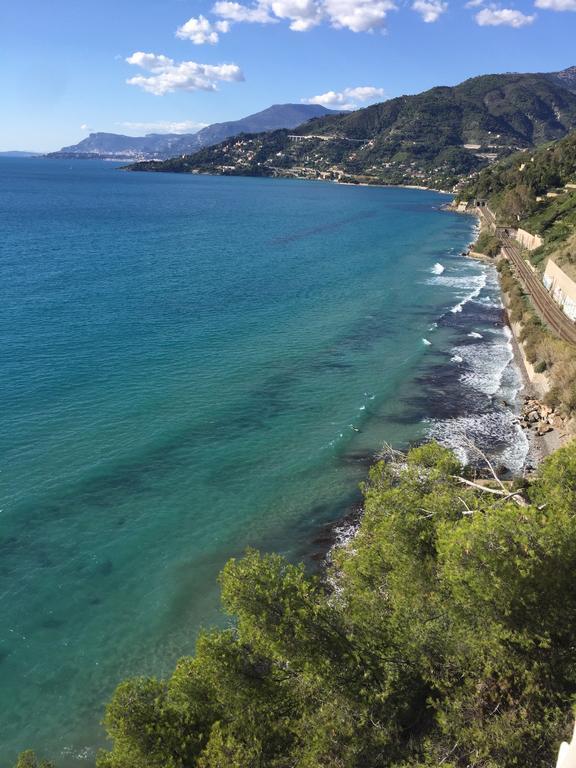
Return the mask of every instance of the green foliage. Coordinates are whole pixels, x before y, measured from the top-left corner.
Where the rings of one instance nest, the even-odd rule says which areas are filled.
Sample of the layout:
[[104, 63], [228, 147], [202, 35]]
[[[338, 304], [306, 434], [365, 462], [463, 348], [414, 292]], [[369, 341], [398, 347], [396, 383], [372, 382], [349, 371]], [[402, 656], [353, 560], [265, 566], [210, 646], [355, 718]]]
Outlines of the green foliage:
[[30, 750], [26, 750], [19, 755], [16, 763], [15, 768], [54, 768], [54, 764], [48, 761], [38, 758], [34, 751]]
[[[576, 192], [564, 187], [576, 180], [576, 131], [564, 138], [532, 152], [520, 152], [482, 171], [475, 180], [464, 187], [459, 194], [463, 199], [482, 198], [489, 200], [491, 208], [497, 213], [502, 224], [521, 226], [530, 232], [544, 236], [544, 246], [531, 254], [532, 261], [539, 266], [543, 266], [547, 256], [553, 254], [560, 264], [576, 264], [576, 254], [573, 244], [567, 243], [576, 230]], [[546, 197], [550, 192], [556, 197]]]
[[501, 239], [485, 230], [479, 235], [478, 239], [472, 249], [493, 259], [499, 255], [501, 248]]
[[457, 478], [464, 470], [450, 452], [433, 443], [410, 450], [404, 463], [380, 463], [373, 467], [364, 489], [365, 512], [353, 545], [336, 551], [330, 586], [277, 555], [262, 555], [254, 551], [228, 563], [221, 576], [223, 605], [234, 619], [234, 628], [200, 636], [194, 658], [182, 658], [170, 680], [137, 679], [121, 684], [107, 710], [105, 723], [114, 747], [99, 757], [98, 768], [287, 768], [294, 765], [304, 768], [421, 768], [436, 766], [503, 768], [524, 765], [540, 768], [551, 765], [558, 742], [568, 735], [576, 683], [576, 657], [573, 650], [573, 630], [576, 620], [576, 593], [571, 586], [576, 563], [576, 448], [566, 447], [545, 462], [533, 484], [523, 484], [533, 504], [524, 507], [460, 483]]

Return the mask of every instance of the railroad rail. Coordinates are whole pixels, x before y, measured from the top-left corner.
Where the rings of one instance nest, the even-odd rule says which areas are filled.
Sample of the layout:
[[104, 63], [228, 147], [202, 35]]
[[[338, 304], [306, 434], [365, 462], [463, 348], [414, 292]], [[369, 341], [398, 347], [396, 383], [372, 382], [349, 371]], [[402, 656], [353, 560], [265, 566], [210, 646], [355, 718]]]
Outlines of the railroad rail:
[[525, 290], [530, 296], [536, 310], [540, 316], [560, 338], [569, 343], [576, 346], [576, 325], [567, 317], [542, 283], [539, 273], [534, 271], [524, 258], [516, 242], [509, 237], [504, 237], [502, 247], [505, 255], [511, 263]]
[[498, 227], [495, 216], [486, 205], [479, 209], [482, 217], [487, 225], [494, 231], [498, 232], [502, 239], [502, 249], [505, 256], [512, 265], [526, 293], [530, 296], [535, 309], [540, 317], [558, 337], [576, 347], [576, 326], [564, 313], [543, 284], [539, 273], [532, 268], [523, 257], [517, 241], [508, 235], [506, 228]]

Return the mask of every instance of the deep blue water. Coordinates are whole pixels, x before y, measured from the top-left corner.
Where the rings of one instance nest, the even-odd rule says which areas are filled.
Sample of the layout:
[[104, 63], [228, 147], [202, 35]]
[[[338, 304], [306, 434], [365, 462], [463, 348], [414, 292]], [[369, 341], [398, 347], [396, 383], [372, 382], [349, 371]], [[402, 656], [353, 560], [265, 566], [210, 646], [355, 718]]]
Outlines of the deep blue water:
[[515, 433], [510, 412], [498, 405], [501, 395], [512, 401], [517, 384], [491, 269], [458, 256], [472, 238], [472, 220], [439, 210], [446, 196], [414, 190], [340, 186], [315, 182], [124, 173], [107, 163], [0, 159], [1, 516], [0, 520], [0, 765], [9, 764], [17, 751], [29, 746], [63, 764], [91, 756], [103, 737], [99, 724], [104, 703], [118, 681], [130, 674], [166, 674], [180, 654], [192, 652], [197, 627], [221, 621], [215, 579], [225, 560], [250, 545], [280, 551], [292, 558], [308, 557], [321, 527], [342, 515], [355, 498], [369, 458], [385, 440], [401, 447], [430, 433], [458, 446], [459, 435], [471, 434], [511, 466], [523, 458], [510, 442]]

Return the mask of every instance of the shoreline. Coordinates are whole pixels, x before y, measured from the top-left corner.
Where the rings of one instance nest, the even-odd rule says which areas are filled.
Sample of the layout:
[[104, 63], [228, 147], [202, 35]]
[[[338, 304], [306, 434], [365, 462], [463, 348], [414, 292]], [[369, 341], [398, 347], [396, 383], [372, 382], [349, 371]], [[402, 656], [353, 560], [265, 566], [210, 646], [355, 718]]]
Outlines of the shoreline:
[[[543, 394], [531, 379], [528, 367], [532, 369], [524, 354], [519, 338], [519, 328], [512, 327], [508, 313], [506, 299], [494, 259], [472, 251], [480, 229], [476, 229], [467, 249], [460, 254], [462, 258], [481, 263], [492, 268], [498, 286], [493, 297], [500, 299], [502, 326], [509, 330], [508, 341], [511, 356], [508, 363], [516, 368], [518, 383], [514, 400], [504, 403], [513, 420], [518, 426], [517, 440], [521, 441], [523, 434], [528, 442], [527, 452], [521, 468], [512, 473], [514, 477], [522, 477], [534, 470], [542, 461], [562, 444], [556, 428], [544, 435], [538, 435], [536, 430], [525, 427], [522, 423], [522, 411], [527, 398], [543, 397]], [[310, 542], [310, 560], [317, 566], [330, 562], [332, 550], [344, 545], [353, 539], [362, 519], [363, 513], [362, 505], [356, 502], [335, 520], [319, 527]], [[378, 462], [378, 453], [374, 453], [367, 470]], [[432, 438], [423, 434], [419, 442], [426, 442]], [[546, 378], [541, 374], [537, 374], [532, 370], [533, 376]], [[451, 208], [446, 208], [451, 212], [458, 212]], [[498, 410], [494, 405], [493, 411], [497, 414]]]
[[[340, 181], [339, 179], [299, 176], [291, 174], [281, 175], [265, 175], [234, 173], [225, 173], [207, 172], [198, 170], [182, 171], [132, 167], [141, 162], [157, 162], [155, 161], [138, 161], [120, 167], [116, 170], [141, 173], [171, 173], [177, 175], [202, 176], [225, 178], [281, 179], [288, 180], [321, 182], [343, 186], [408, 189], [434, 192], [440, 194], [454, 197], [456, 193], [452, 191], [416, 184], [399, 184], [380, 182], [373, 183], [365, 181]], [[445, 204], [447, 210], [454, 212], [452, 202]], [[109, 157], [110, 161], [125, 162], [125, 160], [116, 160]], [[93, 159], [91, 158], [67, 158], [71, 159]], [[65, 159], [63, 158], [50, 158], [54, 159]], [[105, 158], [93, 158], [103, 160]]]
[[[512, 322], [509, 315], [509, 304], [508, 297], [502, 286], [499, 271], [498, 282], [504, 314], [504, 321], [510, 332], [510, 339], [515, 365], [521, 376], [522, 386], [518, 393], [523, 399], [525, 406], [528, 401], [536, 401], [541, 404], [549, 389], [549, 384], [546, 374], [536, 372], [533, 366], [527, 358], [520, 336], [522, 329], [521, 324]], [[529, 443], [529, 451], [526, 458], [524, 472], [538, 465], [560, 447], [570, 440], [570, 435], [560, 433], [557, 427], [552, 427], [551, 431], [541, 434], [523, 424], [520, 417], [519, 423]], [[502, 256], [493, 258], [474, 250], [477, 239], [470, 245], [465, 257], [491, 265], [496, 268]], [[475, 216], [478, 221], [478, 235], [482, 232], [483, 226], [480, 211], [476, 208], [468, 208], [462, 211], [451, 205], [452, 210], [457, 213]]]

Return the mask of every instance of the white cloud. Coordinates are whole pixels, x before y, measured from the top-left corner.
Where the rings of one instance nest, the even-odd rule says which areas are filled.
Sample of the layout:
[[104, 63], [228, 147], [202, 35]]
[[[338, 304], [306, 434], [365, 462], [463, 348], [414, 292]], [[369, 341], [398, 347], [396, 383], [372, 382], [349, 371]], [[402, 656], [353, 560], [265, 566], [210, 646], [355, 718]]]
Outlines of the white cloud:
[[538, 8], [556, 11], [560, 12], [565, 11], [576, 11], [576, 0], [536, 0], [535, 4]]
[[314, 0], [268, 0], [268, 4], [274, 15], [280, 19], [286, 19], [290, 20], [290, 28], [294, 31], [306, 31], [319, 24], [322, 19], [322, 11], [320, 5]]
[[194, 133], [207, 126], [207, 123], [203, 123], [192, 121], [183, 121], [177, 122], [169, 121], [147, 122], [136, 122], [125, 121], [116, 124], [121, 128], [129, 133], [139, 136], [143, 134], [152, 133], [166, 133], [183, 134]]
[[345, 28], [355, 32], [370, 32], [382, 29], [385, 23], [386, 17], [389, 12], [396, 9], [396, 4], [391, 0], [324, 0], [324, 9], [333, 27], [340, 28]]
[[469, 0], [469, 1], [465, 3], [465, 8], [476, 8], [484, 5], [484, 0]]
[[369, 101], [376, 101], [384, 96], [384, 89], [372, 86], [360, 86], [353, 88], [346, 88], [341, 91], [331, 91], [309, 98], [301, 100], [305, 104], [318, 104], [329, 108], [346, 109], [356, 109], [360, 103], [365, 103]]
[[88, 124], [84, 123], [80, 126], [80, 130], [84, 132], [90, 132], [91, 130], [90, 126]]
[[515, 28], [520, 28], [532, 24], [537, 16], [533, 15], [526, 15], [519, 11], [512, 9], [491, 7], [482, 9], [475, 17], [476, 21], [479, 26], [509, 26]]
[[206, 43], [215, 44], [218, 42], [220, 33], [225, 33], [229, 31], [230, 25], [228, 21], [224, 20], [216, 21], [214, 24], [202, 15], [197, 18], [193, 17], [177, 29], [176, 36], [181, 39], [186, 39], [191, 41], [198, 46]]
[[189, 91], [216, 91], [218, 82], [244, 81], [244, 77], [239, 67], [235, 64], [208, 65], [190, 61], [177, 62], [163, 55], [141, 52], [136, 52], [126, 59], [127, 63], [140, 67], [151, 74], [147, 76], [139, 75], [128, 79], [127, 83], [141, 88], [146, 91], [155, 95], [161, 95], [178, 90]]
[[247, 6], [227, 0], [219, 0], [212, 9], [214, 14], [229, 21], [260, 23], [270, 23], [284, 19], [289, 20], [291, 29], [295, 31], [306, 31], [325, 21], [337, 28], [347, 29], [354, 32], [372, 32], [383, 28], [388, 13], [392, 10], [396, 10], [397, 6], [394, 0], [262, 0], [251, 6]]
[[448, 3], [441, 0], [415, 0], [412, 5], [412, 9], [421, 15], [424, 22], [428, 23], [432, 23], [438, 20], [439, 17], [448, 10]]
[[226, 20], [237, 22], [260, 23], [264, 24], [269, 23], [274, 23], [278, 20], [269, 14], [269, 10], [265, 3], [260, 3], [250, 8], [237, 2], [232, 2], [228, 0], [221, 0], [213, 6], [212, 12]]

